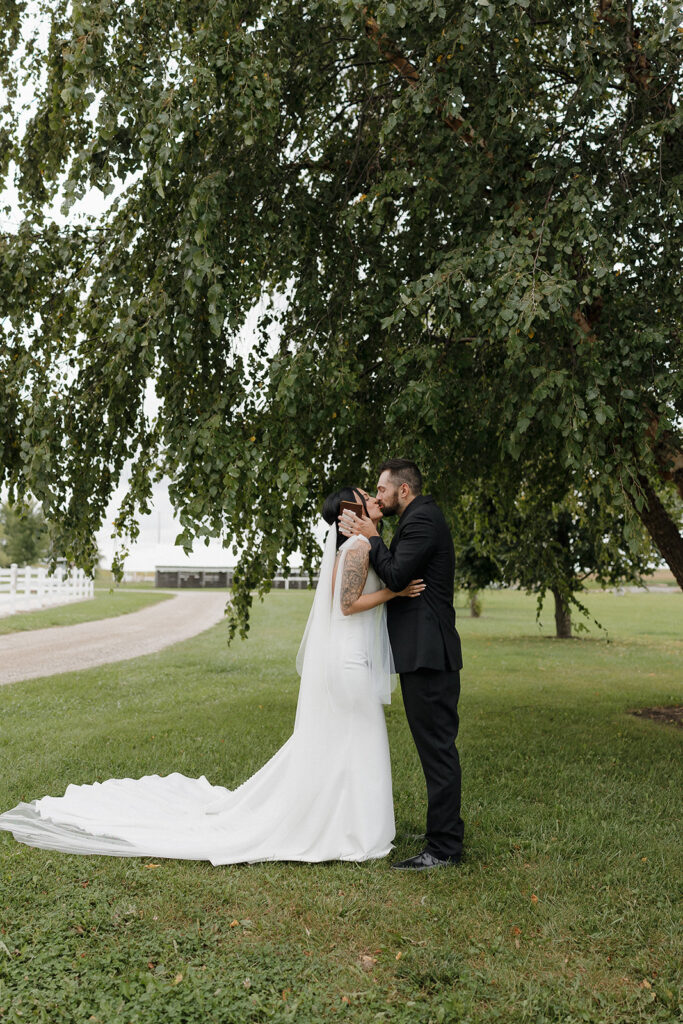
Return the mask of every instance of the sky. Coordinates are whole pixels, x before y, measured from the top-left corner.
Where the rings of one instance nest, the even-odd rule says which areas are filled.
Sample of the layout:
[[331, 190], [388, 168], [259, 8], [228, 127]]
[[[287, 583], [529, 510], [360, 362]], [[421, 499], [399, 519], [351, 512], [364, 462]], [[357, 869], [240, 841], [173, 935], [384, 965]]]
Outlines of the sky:
[[[130, 546], [125, 565], [127, 571], [149, 571], [160, 565], [234, 567], [237, 554], [225, 549], [219, 542], [212, 542], [207, 548], [203, 540], [198, 542], [189, 556], [173, 544], [182, 528], [173, 510], [168, 493], [168, 480], [164, 480], [153, 486], [152, 512], [141, 519], [139, 538]], [[97, 544], [102, 556], [99, 566], [109, 569], [118, 544], [112, 537], [114, 520], [117, 515], [120, 503], [126, 491], [127, 476], [126, 471], [112, 496], [103, 525], [96, 535]], [[107, 204], [99, 190], [93, 189], [72, 211], [70, 219], [84, 213], [97, 215], [103, 213]], [[252, 310], [235, 344], [236, 350], [243, 355], [248, 352], [255, 340], [255, 329], [260, 310], [258, 306]], [[0, 229], [15, 228], [21, 220], [21, 213], [15, 196], [11, 189], [0, 195], [0, 207], [8, 203], [11, 208], [9, 216], [0, 216]], [[149, 417], [157, 413], [158, 404], [153, 387], [150, 383], [144, 408]], [[55, 219], [64, 220], [57, 210]], [[294, 557], [291, 564], [298, 564], [299, 559]]]
[[[236, 559], [234, 553], [224, 550], [220, 543], [212, 542], [207, 548], [203, 542], [196, 545], [191, 556], [186, 556], [181, 547], [174, 546], [174, 540], [182, 529], [175, 516], [169, 499], [167, 483], [163, 482], [154, 486], [152, 510], [151, 514], [142, 518], [140, 522], [140, 534], [137, 541], [130, 549], [130, 553], [125, 563], [126, 571], [149, 571], [160, 565], [175, 566], [233, 567]], [[97, 535], [98, 547], [103, 556], [100, 563], [103, 568], [110, 568], [116, 544], [111, 538], [114, 517], [120, 500], [123, 496], [125, 487], [119, 486], [109, 508], [105, 524]]]
[[[206, 547], [203, 537], [194, 547], [191, 555], [185, 555], [182, 547], [175, 547], [174, 542], [182, 528], [173, 510], [168, 491], [169, 480], [165, 479], [153, 486], [152, 512], [140, 520], [140, 532], [137, 541], [130, 546], [125, 565], [127, 571], [148, 571], [159, 565], [218, 567], [234, 567], [239, 552], [224, 549], [219, 541], [212, 542]], [[120, 502], [125, 494], [127, 475], [125, 475], [112, 497], [103, 527], [96, 536], [98, 547], [102, 555], [101, 568], [109, 568], [118, 543], [112, 539], [113, 524]], [[250, 313], [234, 347], [242, 356], [250, 349], [255, 339], [255, 329], [260, 310], [257, 305]], [[148, 387], [145, 410], [149, 417], [157, 413], [158, 403], [151, 383]], [[295, 556], [289, 562], [293, 565], [298, 565], [301, 557]]]
[[[125, 565], [127, 571], [153, 570], [156, 565], [201, 566], [234, 566], [238, 553], [225, 550], [218, 541], [205, 546], [203, 539], [195, 545], [191, 555], [186, 556], [182, 548], [174, 545], [175, 538], [181, 531], [180, 523], [174, 514], [168, 493], [168, 481], [164, 480], [153, 487], [152, 512], [140, 521], [139, 539], [130, 546]], [[73, 222], [84, 216], [101, 216], [121, 191], [131, 183], [131, 178], [106, 199], [99, 189], [92, 189], [63, 216], [57, 202], [51, 213], [57, 223]], [[95, 536], [102, 556], [100, 563], [102, 568], [109, 568], [118, 544], [112, 537], [114, 519], [126, 490], [125, 474], [113, 495], [102, 527]], [[9, 206], [7, 213], [0, 209], [0, 230], [16, 230], [22, 218], [17, 196], [12, 186], [10, 174], [10, 185], [4, 192], [0, 190], [0, 208]], [[234, 345], [240, 354], [247, 354], [253, 343], [259, 311], [258, 305], [248, 317], [244, 327]], [[149, 416], [155, 415], [158, 405], [153, 387], [149, 385], [145, 408]], [[29, 1], [28, 10], [35, 16], [37, 7]], [[296, 556], [290, 562], [296, 566], [299, 560]], [[0, 493], [0, 500], [6, 496]]]

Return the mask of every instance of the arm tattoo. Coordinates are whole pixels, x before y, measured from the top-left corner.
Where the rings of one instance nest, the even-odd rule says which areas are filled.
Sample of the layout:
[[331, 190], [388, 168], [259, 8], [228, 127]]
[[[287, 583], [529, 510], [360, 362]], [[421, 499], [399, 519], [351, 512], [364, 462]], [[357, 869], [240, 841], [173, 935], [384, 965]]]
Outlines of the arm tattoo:
[[354, 602], [361, 596], [367, 578], [369, 562], [369, 545], [363, 544], [354, 547], [346, 553], [343, 569], [340, 595], [342, 611], [346, 613]]

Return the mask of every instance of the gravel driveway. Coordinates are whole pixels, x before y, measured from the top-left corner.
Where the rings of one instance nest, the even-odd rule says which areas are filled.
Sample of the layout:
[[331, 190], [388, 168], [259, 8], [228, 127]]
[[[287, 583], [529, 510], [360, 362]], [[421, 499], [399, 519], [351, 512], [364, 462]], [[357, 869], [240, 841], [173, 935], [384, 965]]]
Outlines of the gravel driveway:
[[154, 652], [194, 636], [220, 621], [224, 613], [226, 592], [179, 592], [170, 599], [139, 611], [94, 621], [9, 634], [0, 637], [0, 685], [38, 677], [63, 673], [129, 659]]

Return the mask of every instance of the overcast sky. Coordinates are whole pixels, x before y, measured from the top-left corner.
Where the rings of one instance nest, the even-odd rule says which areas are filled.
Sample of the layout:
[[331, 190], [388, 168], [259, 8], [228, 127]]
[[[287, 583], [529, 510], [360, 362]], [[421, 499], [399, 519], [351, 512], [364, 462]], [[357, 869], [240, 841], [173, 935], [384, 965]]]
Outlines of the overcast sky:
[[[182, 547], [175, 547], [174, 542], [182, 528], [173, 511], [168, 492], [168, 480], [153, 485], [153, 502], [151, 514], [141, 519], [139, 536], [126, 561], [126, 569], [132, 571], [149, 570], [158, 565], [199, 566], [234, 566], [237, 555], [235, 551], [225, 550], [217, 540], [206, 546], [203, 539], [196, 544], [191, 555], [186, 557]], [[125, 493], [126, 481], [125, 477], [114, 495], [110, 504], [104, 526], [97, 535], [98, 548], [102, 554], [101, 567], [109, 568], [117, 545], [111, 536], [119, 505]], [[257, 306], [250, 314], [234, 346], [243, 356], [254, 344], [255, 327], [260, 311]], [[156, 414], [158, 405], [150, 384], [145, 405], [147, 414], [151, 416]], [[294, 558], [290, 563], [298, 566], [299, 558]]]
[[[168, 493], [168, 480], [154, 485], [152, 513], [141, 519], [139, 537], [131, 547], [125, 568], [132, 571], [153, 569], [157, 565], [234, 566], [236, 553], [225, 550], [218, 541], [205, 546], [203, 540], [196, 545], [191, 555], [187, 557], [182, 548], [174, 545], [175, 538], [181, 531], [181, 526], [173, 511]], [[124, 477], [112, 497], [103, 526], [96, 538], [102, 557], [100, 565], [104, 568], [109, 568], [118, 543], [112, 537], [113, 523], [126, 490], [127, 478]], [[235, 346], [242, 355], [252, 347], [259, 311], [256, 307], [248, 318]], [[4, 229], [16, 227], [22, 217], [15, 196], [10, 190], [0, 195], [0, 205], [11, 204], [10, 217], [0, 216], [0, 226]], [[100, 214], [105, 210], [105, 201], [99, 190], [93, 190], [78, 206], [76, 213], [85, 212]], [[145, 405], [148, 416], [156, 415], [158, 405], [151, 385]]]
[[[226, 551], [217, 541], [206, 547], [203, 541], [196, 544], [191, 556], [186, 556], [181, 548], [174, 545], [175, 538], [181, 531], [181, 527], [173, 512], [168, 493], [168, 481], [154, 485], [152, 513], [141, 520], [139, 539], [131, 547], [125, 568], [132, 571], [153, 569], [155, 565], [232, 566], [235, 561], [235, 552]], [[57, 202], [51, 213], [57, 223], [74, 222], [87, 215], [101, 216], [117, 194], [118, 190], [106, 199], [98, 189], [91, 189], [85, 197], [74, 205], [66, 218], [61, 213]], [[125, 478], [114, 493], [102, 528], [97, 535], [97, 544], [102, 555], [101, 566], [109, 569], [117, 544], [112, 538], [113, 523], [126, 488]], [[21, 214], [15, 191], [11, 187], [0, 194], [0, 208], [9, 206], [9, 213], [0, 211], [0, 230], [16, 230], [21, 220]], [[236, 349], [243, 354], [249, 350], [253, 342], [254, 332], [259, 310], [255, 308], [236, 342]], [[153, 387], [149, 387], [145, 411], [153, 416], [158, 409]], [[29, 3], [28, 10], [36, 14], [35, 4]], [[297, 564], [298, 559], [293, 559], [293, 564]]]
[[[174, 516], [166, 484], [161, 483], [154, 486], [153, 510], [151, 514], [142, 518], [140, 522], [140, 534], [137, 542], [131, 547], [130, 554], [126, 561], [126, 569], [131, 571], [150, 570], [157, 565], [234, 566], [235, 556], [221, 547], [220, 543], [213, 542], [207, 547], [203, 542], [196, 545], [191, 556], [185, 556], [182, 548], [174, 545], [175, 538], [181, 531], [180, 525]], [[116, 545], [111, 536], [113, 527], [112, 522], [125, 489], [122, 485], [117, 490], [115, 497], [110, 506], [105, 525], [97, 536], [98, 547], [103, 556], [101, 566], [109, 569]]]

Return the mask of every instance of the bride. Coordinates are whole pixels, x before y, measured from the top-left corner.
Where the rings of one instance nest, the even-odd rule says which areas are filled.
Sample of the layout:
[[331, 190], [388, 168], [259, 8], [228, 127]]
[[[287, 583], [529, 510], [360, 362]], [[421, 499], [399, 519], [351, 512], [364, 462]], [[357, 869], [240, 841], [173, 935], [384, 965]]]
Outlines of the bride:
[[[69, 785], [63, 797], [46, 797], [0, 814], [0, 829], [12, 832], [17, 840], [28, 845], [73, 853], [207, 860], [215, 865], [276, 860], [317, 861], [336, 860], [359, 861], [387, 856], [395, 833], [388, 743], [382, 703], [390, 702], [392, 664], [386, 624], [386, 602], [398, 595], [384, 587], [369, 564], [369, 543], [360, 535], [345, 540], [337, 525], [341, 500], [360, 501], [373, 522], [383, 517], [377, 502], [361, 489], [346, 488], [326, 498], [322, 516], [331, 526], [325, 543], [319, 582], [296, 663], [301, 680], [293, 735], [258, 772], [233, 791], [176, 773], [164, 777], [152, 775], [137, 779], [112, 779], [90, 785]], [[416, 598], [425, 587], [415, 580], [401, 594]]]

